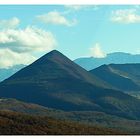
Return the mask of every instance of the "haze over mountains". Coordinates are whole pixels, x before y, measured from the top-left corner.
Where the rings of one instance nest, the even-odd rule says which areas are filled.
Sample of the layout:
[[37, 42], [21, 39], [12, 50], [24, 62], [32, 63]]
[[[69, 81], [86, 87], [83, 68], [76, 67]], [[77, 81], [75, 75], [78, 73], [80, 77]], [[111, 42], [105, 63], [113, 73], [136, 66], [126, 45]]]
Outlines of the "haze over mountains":
[[[79, 58], [73, 61], [82, 67], [87, 70], [91, 70], [105, 64], [124, 64], [128, 63], [132, 64], [135, 63], [139, 63], [140, 61], [140, 55], [133, 55], [128, 53], [118, 52], [113, 52], [115, 53], [111, 53], [106, 56], [108, 57], [102, 58], [97, 58], [89, 57], [83, 58]], [[21, 65], [23, 64], [19, 65], [16, 65], [12, 67], [5, 69], [7, 68], [3, 69], [5, 68], [2, 69], [1, 67], [0, 72], [0, 81], [2, 81], [8, 78], [21, 69], [25, 67], [25, 65]]]
[[97, 58], [91, 57], [79, 58], [73, 61], [78, 64], [79, 64], [79, 65], [87, 70], [91, 70], [105, 64], [119, 64], [134, 63], [140, 63], [140, 55], [138, 54], [134, 55], [127, 53], [119, 52], [117, 52], [113, 53], [107, 54], [107, 56], [103, 58]]

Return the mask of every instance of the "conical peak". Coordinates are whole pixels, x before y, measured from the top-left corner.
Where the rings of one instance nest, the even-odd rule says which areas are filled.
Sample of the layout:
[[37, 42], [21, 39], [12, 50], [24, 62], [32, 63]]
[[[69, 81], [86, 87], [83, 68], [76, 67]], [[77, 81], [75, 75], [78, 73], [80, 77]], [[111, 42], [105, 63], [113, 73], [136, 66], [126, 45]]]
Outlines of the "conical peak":
[[64, 57], [64, 55], [60, 52], [56, 50], [53, 50], [51, 51], [45, 55], [43, 56], [46, 57], [50, 58], [55, 57], [61, 57], [59, 56]]
[[59, 54], [61, 53], [57, 50], [53, 50], [48, 53], [46, 54]]
[[69, 63], [71, 60], [64, 55], [60, 52], [56, 50], [53, 50], [43, 56], [35, 62], [33, 63], [36, 64], [36, 63], [40, 64], [45, 63], [43, 64], [48, 63], [48, 61], [52, 61], [58, 63]]

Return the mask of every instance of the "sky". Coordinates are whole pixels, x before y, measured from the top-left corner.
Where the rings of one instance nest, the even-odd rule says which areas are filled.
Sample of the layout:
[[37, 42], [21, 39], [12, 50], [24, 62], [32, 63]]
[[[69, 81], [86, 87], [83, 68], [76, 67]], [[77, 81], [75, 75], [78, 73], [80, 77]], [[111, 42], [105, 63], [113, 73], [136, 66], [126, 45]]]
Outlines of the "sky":
[[140, 5], [74, 5], [0, 5], [0, 68], [8, 68], [15, 65], [22, 64], [29, 64], [31, 63], [43, 55], [54, 49], [58, 50], [67, 56], [72, 60], [81, 57], [94, 57], [99, 58], [106, 57], [107, 53], [118, 52], [123, 52], [135, 54], [140, 54]]

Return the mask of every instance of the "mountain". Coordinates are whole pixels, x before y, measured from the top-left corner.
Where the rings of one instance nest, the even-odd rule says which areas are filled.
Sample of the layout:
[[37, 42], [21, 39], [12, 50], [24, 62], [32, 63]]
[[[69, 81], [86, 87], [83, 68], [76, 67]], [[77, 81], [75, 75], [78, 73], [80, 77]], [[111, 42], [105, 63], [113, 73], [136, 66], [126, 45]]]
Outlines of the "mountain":
[[140, 55], [134, 55], [127, 53], [119, 52], [117, 52], [108, 54], [107, 55], [105, 58], [97, 58], [91, 57], [79, 58], [73, 61], [76, 63], [87, 70], [91, 70], [105, 64], [118, 64], [133, 63], [139, 63], [140, 61]]
[[12, 67], [5, 69], [7, 68], [1, 68], [0, 71], [0, 81], [2, 81], [8, 78], [14, 74], [18, 71], [25, 67], [25, 65], [21, 65], [23, 64], [19, 65], [16, 65]]
[[30, 65], [24, 68], [9, 78], [0, 83], [0, 97], [20, 99], [22, 101], [29, 102], [41, 105], [46, 107], [64, 110], [67, 111], [99, 111], [124, 117], [136, 119], [140, 119], [140, 100], [130, 96], [120, 91], [109, 89], [111, 86], [102, 80], [98, 79], [93, 73], [93, 75], [76, 64], [69, 59], [61, 53], [55, 50], [47, 54], [42, 57]]
[[97, 68], [90, 71], [91, 73], [95, 75], [99, 78], [105, 81], [111, 85], [116, 89], [118, 89], [124, 92], [130, 93], [130, 94], [135, 96], [135, 93], [137, 96], [138, 92], [140, 95], [140, 64], [111, 64], [107, 65], [103, 65]]

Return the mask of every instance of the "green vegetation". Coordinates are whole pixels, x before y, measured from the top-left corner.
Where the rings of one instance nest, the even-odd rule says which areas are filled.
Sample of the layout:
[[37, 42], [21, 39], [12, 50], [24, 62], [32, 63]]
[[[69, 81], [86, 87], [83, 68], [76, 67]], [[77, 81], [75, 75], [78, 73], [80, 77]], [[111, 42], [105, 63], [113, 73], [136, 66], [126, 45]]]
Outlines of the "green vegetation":
[[96, 135], [105, 135], [124, 134], [128, 134], [125, 132], [113, 129], [111, 129], [103, 127], [99, 127], [95, 126], [95, 127], [82, 124], [74, 122], [66, 121], [62, 121], [55, 119], [54, 119], [47, 117], [32, 116], [30, 115], [19, 113], [8, 111], [0, 111], [0, 134], [3, 135], [34, 135], [32, 134], [41, 135]]
[[[12, 112], [14, 111], [14, 112], [27, 114], [30, 116], [40, 117], [44, 117], [46, 116], [55, 120], [58, 120], [62, 122], [74, 122], [77, 124], [82, 124], [86, 126], [94, 127], [107, 128], [121, 130], [122, 132], [126, 132], [129, 134], [134, 133], [138, 133], [139, 135], [140, 121], [126, 119], [124, 118], [118, 117], [114, 115], [110, 115], [103, 112], [91, 111], [71, 111], [67, 112], [65, 111], [48, 108], [34, 104], [22, 102], [14, 99], [9, 99], [3, 98], [1, 99], [0, 100], [0, 110]], [[3, 118], [5, 120], [3, 117], [1, 120], [1, 122]], [[7, 116], [8, 118], [8, 113]], [[30, 119], [32, 119], [31, 117]]]

